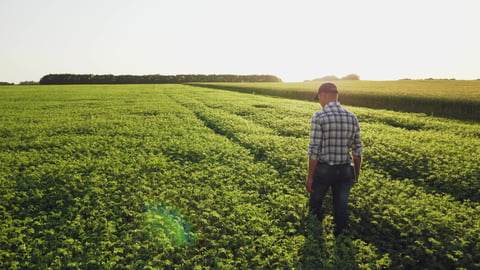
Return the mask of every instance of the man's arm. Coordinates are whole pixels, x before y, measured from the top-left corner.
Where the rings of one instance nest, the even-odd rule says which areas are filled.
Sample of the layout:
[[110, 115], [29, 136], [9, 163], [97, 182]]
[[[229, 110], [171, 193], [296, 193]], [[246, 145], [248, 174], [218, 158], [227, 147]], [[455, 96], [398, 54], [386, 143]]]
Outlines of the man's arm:
[[352, 154], [355, 172], [355, 177], [354, 182], [358, 181], [361, 170], [362, 158], [363, 147], [360, 134], [360, 127], [358, 121], [358, 119], [355, 115], [355, 124], [354, 139], [352, 147]]
[[305, 183], [305, 185], [307, 192], [312, 193], [313, 191], [312, 187], [313, 183], [313, 178], [315, 171], [316, 165], [317, 167], [318, 161], [314, 159], [312, 159], [309, 155], [308, 166], [308, 172], [307, 179]]
[[362, 157], [355, 157], [354, 155], [353, 160], [355, 171], [355, 178], [354, 182], [358, 182], [359, 177], [361, 169], [362, 159]]

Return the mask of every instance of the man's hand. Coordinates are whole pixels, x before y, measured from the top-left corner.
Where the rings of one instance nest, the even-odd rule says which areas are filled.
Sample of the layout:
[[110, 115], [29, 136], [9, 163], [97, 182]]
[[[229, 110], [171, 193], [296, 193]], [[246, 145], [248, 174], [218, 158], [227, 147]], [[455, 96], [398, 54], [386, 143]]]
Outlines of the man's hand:
[[352, 186], [359, 182], [358, 181], [360, 174], [362, 161], [362, 157], [353, 157], [354, 169], [354, 179], [352, 179]]
[[312, 188], [313, 182], [313, 178], [309, 177], [307, 177], [307, 179], [305, 183], [306, 191], [309, 193], [315, 192], [314, 191]]
[[308, 162], [308, 170], [307, 179], [305, 183], [305, 185], [307, 192], [311, 193], [315, 191], [312, 189], [313, 183], [313, 178], [316, 167], [318, 163], [318, 161], [313, 159], [309, 157]]

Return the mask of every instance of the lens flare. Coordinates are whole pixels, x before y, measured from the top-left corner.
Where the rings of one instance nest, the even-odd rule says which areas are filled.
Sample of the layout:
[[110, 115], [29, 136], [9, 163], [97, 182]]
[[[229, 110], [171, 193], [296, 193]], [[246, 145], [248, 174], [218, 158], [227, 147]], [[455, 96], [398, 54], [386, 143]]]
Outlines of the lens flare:
[[188, 217], [184, 214], [175, 206], [169, 203], [161, 201], [151, 201], [146, 204], [146, 210], [143, 215], [144, 231], [148, 239], [155, 242], [157, 245], [166, 247], [167, 246], [181, 247], [195, 242], [196, 238], [194, 228]]

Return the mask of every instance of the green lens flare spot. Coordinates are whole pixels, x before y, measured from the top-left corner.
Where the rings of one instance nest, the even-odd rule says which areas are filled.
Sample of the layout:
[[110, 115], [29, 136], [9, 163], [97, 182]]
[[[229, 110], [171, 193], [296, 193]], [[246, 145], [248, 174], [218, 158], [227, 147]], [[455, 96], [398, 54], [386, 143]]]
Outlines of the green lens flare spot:
[[194, 228], [188, 217], [179, 209], [175, 206], [169, 203], [161, 201], [147, 202], [145, 211], [143, 215], [144, 231], [148, 239], [156, 243], [157, 245], [165, 247], [169, 246], [180, 247], [196, 242], [196, 237]]

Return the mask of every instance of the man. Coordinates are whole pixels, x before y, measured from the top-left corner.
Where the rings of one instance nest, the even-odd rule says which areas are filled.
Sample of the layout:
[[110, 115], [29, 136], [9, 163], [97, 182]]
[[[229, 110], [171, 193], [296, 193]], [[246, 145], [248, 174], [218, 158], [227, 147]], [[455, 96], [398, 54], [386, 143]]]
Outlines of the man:
[[[335, 229], [335, 235], [339, 235], [345, 231], [348, 221], [348, 198], [351, 186], [358, 181], [362, 159], [362, 145], [358, 120], [356, 116], [348, 110], [344, 109], [338, 101], [338, 91], [336, 85], [332, 83], [325, 83], [320, 86], [316, 97], [323, 109], [315, 113], [312, 117], [311, 126], [310, 143], [308, 149], [309, 158], [308, 165], [308, 175], [305, 184], [306, 190], [310, 193], [309, 206], [312, 213], [316, 215], [320, 221], [323, 217], [322, 208], [323, 199], [331, 186], [333, 200]], [[355, 172], [352, 170], [351, 165], [353, 159]]]

